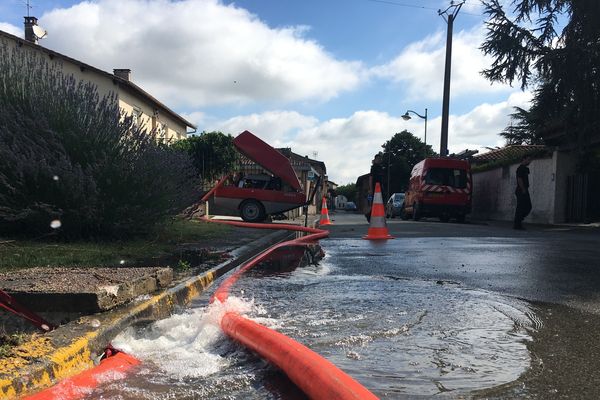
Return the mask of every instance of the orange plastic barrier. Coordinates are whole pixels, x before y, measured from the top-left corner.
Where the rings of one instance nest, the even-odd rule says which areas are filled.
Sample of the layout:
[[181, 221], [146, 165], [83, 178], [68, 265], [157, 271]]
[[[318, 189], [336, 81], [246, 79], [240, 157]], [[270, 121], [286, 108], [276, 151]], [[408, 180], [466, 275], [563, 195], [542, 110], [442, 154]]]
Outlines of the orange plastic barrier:
[[124, 372], [141, 363], [136, 358], [121, 352], [119, 352], [114, 355], [102, 360], [99, 365], [70, 378], [64, 380], [52, 387], [25, 398], [27, 400], [32, 400], [81, 399], [86, 398], [91, 390], [106, 380], [102, 375], [107, 373]]
[[[339, 400], [378, 399], [371, 392], [337, 367], [332, 363], [307, 347], [284, 335], [259, 324], [233, 312], [226, 312], [221, 321], [221, 327], [225, 334], [278, 367], [309, 397], [315, 399]], [[229, 290], [242, 274], [264, 260], [278, 248], [289, 246], [305, 246], [329, 235], [328, 231], [292, 225], [274, 224], [254, 224], [231, 221], [218, 220], [214, 222], [246, 227], [253, 227], [265, 229], [286, 229], [306, 232], [311, 234], [300, 238], [277, 244], [250, 261], [224, 281], [216, 291], [211, 300], [217, 299], [221, 302], [225, 302], [229, 294]]]

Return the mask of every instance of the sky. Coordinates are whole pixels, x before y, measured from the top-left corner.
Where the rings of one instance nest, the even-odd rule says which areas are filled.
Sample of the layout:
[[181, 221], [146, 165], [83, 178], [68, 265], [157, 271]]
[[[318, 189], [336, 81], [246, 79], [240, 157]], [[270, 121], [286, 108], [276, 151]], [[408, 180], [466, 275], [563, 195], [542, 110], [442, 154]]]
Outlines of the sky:
[[[358, 176], [369, 172], [372, 158], [395, 133], [407, 130], [425, 141], [425, 120], [415, 116], [406, 122], [401, 116], [409, 109], [423, 116], [427, 108], [427, 142], [439, 153], [447, 24], [437, 13], [451, 5], [448, 0], [154, 0], [30, 0], [30, 13], [49, 34], [38, 44], [110, 72], [115, 68], [132, 69], [132, 81], [196, 125], [199, 131], [220, 131], [235, 136], [247, 129], [275, 147], [291, 147], [293, 152], [325, 161], [329, 179], [339, 184], [354, 183]], [[505, 145], [499, 134], [509, 123], [514, 106], [528, 108], [531, 94], [519, 88], [487, 81], [479, 73], [492, 63], [479, 49], [487, 34], [479, 0], [467, 0], [454, 22], [448, 149], [453, 153], [468, 149], [485, 152], [487, 148]], [[26, 0], [0, 0], [0, 30], [23, 37], [23, 16], [27, 14]]]

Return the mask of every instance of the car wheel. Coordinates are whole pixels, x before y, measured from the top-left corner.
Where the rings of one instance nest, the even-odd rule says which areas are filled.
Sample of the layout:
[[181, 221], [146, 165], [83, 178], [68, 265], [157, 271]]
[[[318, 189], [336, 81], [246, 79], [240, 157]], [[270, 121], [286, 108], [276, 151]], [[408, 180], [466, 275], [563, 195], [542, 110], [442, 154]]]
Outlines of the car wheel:
[[245, 200], [240, 207], [240, 215], [243, 220], [247, 222], [261, 222], [265, 220], [266, 216], [265, 210], [263, 205], [259, 201], [255, 200]]
[[419, 221], [421, 217], [420, 206], [419, 208], [419, 203], [414, 203], [413, 206], [413, 210], [412, 219], [415, 221]]

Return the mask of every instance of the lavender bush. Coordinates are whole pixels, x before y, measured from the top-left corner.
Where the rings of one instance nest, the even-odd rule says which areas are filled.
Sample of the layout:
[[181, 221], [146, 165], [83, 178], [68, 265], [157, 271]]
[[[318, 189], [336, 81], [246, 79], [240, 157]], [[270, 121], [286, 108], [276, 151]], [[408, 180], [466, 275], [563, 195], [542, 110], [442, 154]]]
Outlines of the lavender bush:
[[[66, 237], [122, 237], [146, 232], [166, 216], [177, 213], [197, 199], [198, 187], [197, 174], [187, 154], [173, 150], [156, 142], [154, 135], [136, 126], [131, 117], [121, 114], [115, 96], [100, 97], [94, 85], [77, 81], [71, 76], [64, 75], [58, 67], [49, 64], [42, 55], [28, 52], [23, 48], [12, 48], [0, 45], [0, 235], [17, 235], [31, 236], [53, 233]], [[60, 221], [60, 229], [51, 228], [51, 221]]]

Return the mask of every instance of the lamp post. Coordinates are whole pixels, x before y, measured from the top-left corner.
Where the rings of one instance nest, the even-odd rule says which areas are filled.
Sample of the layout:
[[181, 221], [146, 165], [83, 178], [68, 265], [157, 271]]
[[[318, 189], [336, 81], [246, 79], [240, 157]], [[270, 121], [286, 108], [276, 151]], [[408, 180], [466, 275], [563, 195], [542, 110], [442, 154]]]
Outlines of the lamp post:
[[407, 110], [405, 114], [401, 116], [405, 121], [410, 120], [411, 116], [408, 114], [411, 113], [415, 115], [420, 118], [425, 120], [424, 139], [425, 146], [427, 143], [426, 144], [427, 132], [427, 108], [425, 108], [425, 113], [424, 115], [420, 115], [420, 114], [416, 112], [411, 110]]

